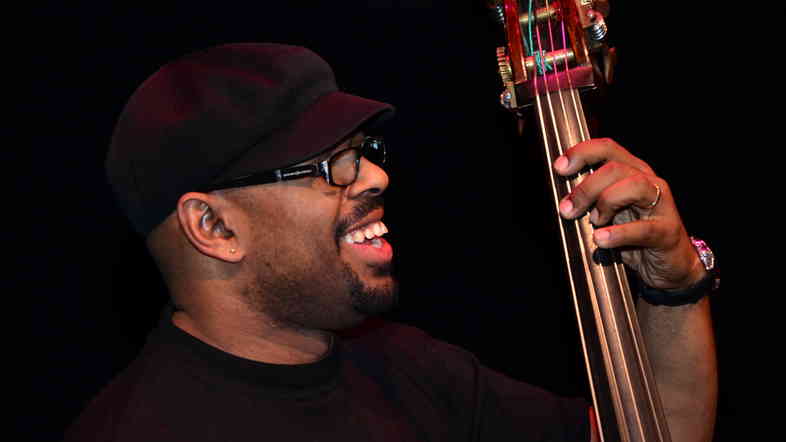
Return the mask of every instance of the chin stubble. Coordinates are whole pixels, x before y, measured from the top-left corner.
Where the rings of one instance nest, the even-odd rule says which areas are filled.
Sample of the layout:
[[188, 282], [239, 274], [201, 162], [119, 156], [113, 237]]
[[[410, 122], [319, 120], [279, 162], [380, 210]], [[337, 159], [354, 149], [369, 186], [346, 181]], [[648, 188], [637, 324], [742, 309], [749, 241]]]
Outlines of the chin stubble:
[[353, 309], [358, 313], [365, 315], [375, 315], [387, 312], [394, 308], [398, 301], [398, 287], [396, 282], [392, 276], [392, 264], [389, 263], [382, 265], [373, 266], [374, 277], [387, 277], [391, 284], [376, 288], [369, 287], [363, 283], [357, 274], [349, 266], [345, 264], [345, 276], [349, 289], [349, 294]]

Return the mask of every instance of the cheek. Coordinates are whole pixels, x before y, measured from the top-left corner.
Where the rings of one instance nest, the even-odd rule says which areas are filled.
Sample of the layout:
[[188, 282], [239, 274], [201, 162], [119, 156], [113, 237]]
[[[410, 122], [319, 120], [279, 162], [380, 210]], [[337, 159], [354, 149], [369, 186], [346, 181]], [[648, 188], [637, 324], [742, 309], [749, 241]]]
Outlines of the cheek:
[[306, 203], [287, 215], [285, 230], [288, 228], [292, 235], [295, 235], [308, 243], [304, 245], [316, 245], [327, 242], [335, 244], [337, 215], [338, 211], [335, 204], [325, 204], [330, 201], [320, 203], [318, 200]]
[[[335, 259], [338, 253], [336, 238], [336, 227], [339, 211], [338, 198], [328, 198], [316, 192], [309, 192], [308, 198], [303, 195], [292, 196], [285, 204], [277, 204], [268, 211], [269, 216], [266, 216], [253, 226], [258, 247], [268, 247], [280, 257], [286, 255], [299, 261], [310, 255], [317, 254], [321, 256], [327, 254], [329, 258]], [[290, 204], [293, 200], [298, 204]]]

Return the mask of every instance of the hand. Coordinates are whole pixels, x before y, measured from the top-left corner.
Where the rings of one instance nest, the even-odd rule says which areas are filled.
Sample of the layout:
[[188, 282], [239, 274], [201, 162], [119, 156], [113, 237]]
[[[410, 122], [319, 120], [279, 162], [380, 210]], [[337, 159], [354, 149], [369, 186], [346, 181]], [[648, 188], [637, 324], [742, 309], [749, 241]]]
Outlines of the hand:
[[601, 248], [619, 248], [624, 263], [637, 272], [644, 282], [651, 287], [666, 290], [678, 290], [686, 288], [697, 282], [705, 275], [706, 271], [691, 243], [678, 212], [670, 189], [666, 181], [656, 175], [650, 166], [610, 139], [593, 139], [578, 144], [568, 150], [554, 162], [554, 169], [561, 175], [566, 176], [574, 174], [589, 166], [596, 167], [595, 172], [590, 174], [561, 201], [559, 206], [561, 215], [568, 219], [580, 217], [590, 210], [590, 221], [595, 226], [594, 241]]

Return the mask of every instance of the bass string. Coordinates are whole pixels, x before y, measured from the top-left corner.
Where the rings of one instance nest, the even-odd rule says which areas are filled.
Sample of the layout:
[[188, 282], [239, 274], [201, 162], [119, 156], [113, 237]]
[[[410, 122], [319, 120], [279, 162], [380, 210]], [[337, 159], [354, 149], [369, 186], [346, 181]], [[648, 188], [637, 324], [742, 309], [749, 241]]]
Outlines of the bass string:
[[[586, 337], [575, 290], [572, 290], [574, 307], [582, 349], [592, 402], [595, 410], [599, 410], [599, 400], [597, 396], [597, 388], [590, 363]], [[578, 134], [580, 141], [584, 141], [589, 137], [585, 127], [582, 122], [581, 114], [578, 108], [577, 101], [568, 63], [568, 58], [566, 53], [564, 57], [564, 74], [566, 78], [573, 112], [578, 128]], [[596, 412], [595, 420], [601, 442], [605, 441], [605, 424]], [[567, 43], [564, 16], [559, 22], [562, 40], [562, 50], [567, 51]], [[562, 93], [562, 85], [558, 84], [564, 120], [568, 122], [567, 110]], [[588, 282], [596, 311], [597, 307], [596, 296], [592, 281], [588, 277]], [[549, 31], [552, 49], [555, 47], [551, 22], [549, 14]], [[570, 137], [569, 142], [571, 146], [577, 144], [573, 137], [573, 131], [569, 131]], [[565, 180], [569, 193], [572, 187], [570, 180]], [[559, 82], [559, 65], [555, 62], [557, 78]], [[574, 231], [578, 232], [579, 225], [574, 221]], [[565, 243], [566, 253], [567, 257], [567, 247]], [[579, 245], [582, 243], [579, 237]], [[587, 266], [585, 261], [585, 272]], [[549, 9], [548, 0], [546, 0]], [[560, 151], [561, 155], [565, 153]]]
[[[545, 57], [543, 56], [544, 52], [540, 32], [540, 27], [535, 13], [535, 17], [530, 20], [530, 22], [535, 22], [535, 26], [537, 46], [537, 52], [540, 56], [534, 58], [536, 64], [540, 64], [542, 66], [541, 73], [543, 76], [543, 88], [549, 113], [552, 126], [554, 133], [554, 137], [558, 152], [562, 155], [564, 151], [554, 112], [554, 108], [549, 91], [549, 85], [547, 71], [543, 60]], [[536, 65], [536, 69], [533, 69], [533, 75], [537, 80], [538, 74], [538, 70]], [[540, 95], [540, 89], [536, 88], [535, 90], [535, 94]]]
[[[559, 129], [558, 129], [554, 111], [554, 106], [551, 99], [551, 94], [549, 91], [548, 76], [545, 69], [541, 69], [544, 84], [543, 87], [546, 104], [550, 118], [558, 155], [564, 155], [565, 151], [563, 147]], [[590, 294], [593, 303], [596, 303], [597, 295], [597, 289], [591, 276], [590, 265], [587, 260], [587, 252], [582, 238], [578, 220], [574, 220], [573, 225], [574, 227], [573, 232], [577, 237], [577, 244], [579, 245], [582, 264], [583, 265]], [[543, 54], [543, 44], [540, 33], [540, 26], [536, 23], [535, 29], [537, 38], [538, 52]], [[551, 171], [549, 175], [552, 176], [552, 183], [555, 174], [551, 169], [553, 162], [550, 154], [551, 148], [546, 146], [548, 167]], [[570, 180], [566, 180], [566, 185], [569, 193], [572, 190]], [[539, 89], [537, 83], [535, 85], [535, 93], [536, 97], [540, 97]], [[565, 249], [566, 256], [570, 254], [567, 248], [567, 243], [563, 240], [563, 245]], [[558, 212], [559, 199], [556, 195], [556, 188], [555, 190], [555, 202]], [[537, 69], [532, 77], [536, 80], [538, 79]], [[608, 334], [604, 332], [598, 335], [602, 339]], [[561, 96], [560, 85], [557, 84], [558, 95]], [[559, 72], [554, 74], [556, 79]], [[537, 17], [529, 21], [536, 21]], [[563, 224], [560, 219], [560, 227]], [[563, 121], [567, 124], [568, 120]], [[598, 327], [602, 327], [602, 323]]]
[[[564, 121], [569, 121], [563, 93], [563, 89], [562, 85], [561, 76], [559, 73], [559, 67], [557, 62], [552, 62], [555, 66], [554, 71], [555, 71], [554, 80], [555, 80], [563, 118]], [[554, 51], [556, 47], [553, 32], [553, 26], [551, 16], [551, 14], [547, 14], [547, 25], [551, 50]], [[575, 140], [573, 130], [567, 130], [568, 140], [568, 146], [572, 146], [578, 143]], [[546, 0], [546, 9], [549, 11], [551, 7], [549, 1], [550, 0]], [[565, 76], [569, 77], [569, 70], [566, 68], [564, 72]], [[566, 50], [565, 41], [563, 38], [563, 45], [562, 49]]]
[[[574, 113], [577, 117], [576, 120], [578, 127], [580, 141], [586, 141], [589, 137], [589, 133], [581, 118], [577, 118], [584, 113], [578, 109], [580, 103], [577, 103], [576, 90], [572, 82], [572, 77], [570, 74], [567, 55], [563, 58], [564, 64], [564, 71], [566, 76], [571, 97], [572, 105]], [[564, 19], [560, 21], [561, 28], [562, 46], [562, 50], [567, 50], [567, 42], [565, 24]]]
[[[541, 97], [538, 71], [537, 66], [533, 70], [533, 88], [540, 124], [547, 160], [547, 166], [551, 172], [547, 174], [551, 180], [552, 194], [555, 205], [557, 221], [562, 239], [564, 256], [566, 260], [570, 286], [576, 303], [576, 284], [571, 263], [572, 258], [567, 246], [567, 234], [558, 209], [560, 197], [556, 177], [551, 167], [555, 159], [552, 156], [552, 149], [547, 131], [547, 126], [543, 108], [544, 104]], [[557, 151], [561, 155], [565, 152], [562, 148], [550, 99], [547, 91], [545, 96], [551, 118], [553, 133]], [[531, 35], [531, 24], [537, 20], [537, 15], [530, 11], [529, 21], [530, 27], [530, 51], [534, 53]], [[579, 317], [578, 323], [582, 344], [585, 348], [586, 356], [586, 340], [582, 322]], [[535, 25], [538, 45], [538, 53], [542, 53], [542, 45], [538, 25]], [[542, 81], [546, 82], [546, 71], [543, 66], [540, 70], [544, 77]], [[529, 9], [533, 11], [533, 0], [530, 0]], [[565, 181], [569, 192], [570, 190], [570, 181]], [[548, 91], [548, 83], [545, 83], [543, 90]], [[534, 56], [535, 63], [540, 63], [539, 58]], [[594, 292], [590, 279], [589, 289]], [[585, 274], [589, 274], [585, 261]], [[595, 396], [594, 388], [590, 388]], [[589, 375], [590, 382], [594, 379]], [[589, 371], [589, 364], [587, 360], [587, 367]]]
[[[574, 115], [572, 120], [568, 118], [566, 106], [562, 91], [564, 88], [560, 81], [559, 67], [557, 62], [554, 77], [557, 93], [561, 107], [563, 119], [567, 125], [570, 120], [574, 121], [578, 127], [579, 137], [581, 141], [589, 140], [589, 133], [582, 120], [582, 114], [579, 110], [580, 100], [576, 98], [576, 91], [572, 83], [567, 57], [564, 57], [564, 74], [568, 83], [568, 88], [570, 92]], [[541, 63], [540, 72], [543, 76], [544, 86], [544, 92], [549, 113], [551, 117], [557, 149], [560, 155], [564, 155], [565, 150], [563, 148], [559, 130], [557, 129], [553, 105], [549, 89], [547, 69], [543, 65], [544, 54], [542, 40], [540, 34], [540, 26], [536, 23], [536, 31], [539, 57], [535, 57], [535, 63]], [[574, 231], [578, 237], [578, 243], [581, 249], [582, 261], [588, 276], [587, 281], [592, 299], [597, 309], [597, 291], [589, 272], [586, 251], [581, 236], [578, 220], [574, 220]], [[600, 338], [606, 348], [608, 344], [606, 338], [612, 338], [618, 346], [622, 346], [621, 338], [615, 324], [611, 324], [613, 333], [611, 337], [603, 320], [598, 325]], [[623, 378], [631, 392], [632, 387], [627, 358], [622, 352], [622, 362]], [[624, 294], [624, 286], [620, 276], [620, 271], [624, 271], [615, 264], [612, 268], [614, 279], [619, 286], [620, 291]], [[551, 51], [555, 50], [556, 46], [554, 42], [553, 27], [550, 14], [548, 14], [548, 28]], [[601, 274], [601, 281], [606, 293], [610, 293], [607, 283], [606, 269], [602, 265], [599, 269]], [[561, 20], [562, 49], [567, 50], [564, 20]], [[568, 147], [577, 144], [571, 127], [567, 132], [568, 140]], [[624, 303], [625, 316], [630, 324], [631, 312], [626, 303]], [[586, 347], [584, 334], [579, 317], [579, 328], [581, 336], [582, 345]], [[617, 318], [613, 304], [607, 303], [612, 317]], [[636, 419], [639, 431], [643, 431], [641, 420]], [[613, 385], [617, 385], [616, 376], [611, 372]], [[538, 69], [534, 69], [533, 75], [537, 82]], [[535, 93], [537, 98], [540, 94], [536, 82]], [[609, 360], [607, 351], [603, 351], [605, 360]], [[549, 0], [546, 0], [546, 10], [550, 10]], [[591, 389], [595, 403], [596, 401], [594, 387]], [[568, 180], [567, 186], [569, 193], [572, 186]], [[552, 165], [552, 160], [548, 154], [548, 164]], [[615, 394], [619, 397], [618, 389], [613, 387]], [[530, 23], [537, 20], [530, 15]], [[540, 100], [536, 100], [539, 106], [539, 111], [542, 115], [540, 107]], [[591, 385], [593, 383], [591, 373], [589, 377]], [[590, 370], [589, 363], [585, 360], [589, 372]], [[603, 425], [598, 419], [598, 426]], [[532, 8], [532, 1], [530, 1], [530, 11]], [[574, 294], [574, 303], [577, 301]], [[550, 151], [548, 145], [546, 151]], [[571, 286], [573, 283], [571, 274]], [[638, 354], [638, 347], [635, 352]], [[636, 413], [637, 418], [640, 413]]]
[[[554, 139], [558, 154], [563, 155], [564, 151], [560, 134], [556, 127], [554, 107], [549, 90], [549, 77], [547, 73], [551, 68], [546, 66], [543, 55], [543, 40], [540, 35], [540, 27], [535, 25], [538, 45], [538, 56], [534, 57], [536, 65], [533, 71], [533, 80], [537, 110], [540, 118], [542, 135], [546, 149], [548, 165], [553, 164], [552, 152], [544, 116], [544, 104], [540, 93], [541, 87], [539, 82], [542, 81], [547, 111], [552, 121]], [[568, 120], [564, 96], [562, 95], [563, 86], [560, 82], [558, 65], [555, 73], [552, 77], [556, 83], [559, 101], [562, 106], [562, 115], [566, 122], [573, 121], [578, 127], [578, 136], [582, 142], [590, 138], [589, 132], [583, 117], [583, 111], [577, 90], [572, 83], [567, 56], [563, 63], [572, 109], [575, 119]], [[581, 343], [584, 348], [585, 363], [587, 368], [593, 401], [597, 407], [597, 399], [595, 391], [594, 381], [587, 356], [585, 331], [577, 308], [576, 310]], [[568, 275], [574, 297], [574, 303], [577, 303], [574, 277], [570, 263], [571, 259], [565, 240], [566, 233], [557, 211], [558, 223], [563, 241], [565, 257], [568, 264]], [[614, 279], [624, 293], [623, 287], [627, 287], [627, 283], [622, 265], [616, 263], [610, 270], [617, 275]], [[589, 275], [587, 256], [580, 235], [578, 220], [574, 220], [575, 233], [580, 236], [578, 242], [582, 251], [582, 261], [587, 275]], [[632, 388], [628, 362], [624, 357], [621, 368], [622, 374], [629, 388]], [[591, 277], [587, 281], [592, 301], [597, 312], [597, 292]], [[608, 348], [606, 337], [608, 333], [601, 322], [599, 328], [599, 336], [604, 348]], [[558, 192], [553, 171], [549, 175], [552, 182], [552, 189], [556, 208], [558, 203]], [[564, 21], [561, 21], [562, 45], [564, 51], [567, 47], [567, 41]], [[610, 378], [614, 395], [619, 399], [619, 392], [616, 386], [616, 375], [612, 372]], [[627, 301], [622, 304], [630, 325], [633, 316]], [[551, 20], [549, 16], [549, 33], [552, 51], [555, 49]], [[641, 354], [638, 341], [634, 335], [635, 354], [641, 361]], [[621, 340], [618, 332], [609, 337], [621, 345]], [[637, 418], [640, 414], [636, 413], [639, 433], [643, 434], [642, 422]], [[605, 274], [605, 269], [601, 267], [602, 281], [605, 287], [607, 280]], [[570, 146], [575, 145], [572, 132], [568, 131]], [[604, 434], [601, 420], [597, 419], [601, 432], [601, 440]], [[572, 186], [569, 180], [566, 186], [570, 192]], [[607, 351], [603, 351], [605, 360], [609, 360]], [[645, 385], [650, 397], [650, 385]], [[613, 306], [609, 306], [612, 310], [612, 317], [617, 317], [613, 312]], [[546, 9], [551, 7], [546, 0]], [[532, 0], [530, 0], [530, 9], [532, 9]], [[536, 21], [536, 17], [530, 23]], [[543, 77], [539, 78], [540, 73]]]
[[[637, 317], [635, 313], [635, 308], [629, 303], [633, 299], [629, 296], [630, 291], [625, 269], [623, 263], [615, 262], [613, 265], [618, 286], [622, 294], [623, 306], [628, 326], [631, 330], [635, 356], [638, 360], [641, 371], [641, 378], [643, 381], [643, 386], [646, 392], [650, 410], [653, 416], [657, 408], [655, 396], [656, 396], [655, 387], [650, 384], [650, 380], [645, 372], [648, 362], [645, 349], [642, 342], [640, 342], [640, 335], [635, 333], [637, 321]], [[656, 430], [658, 434], [658, 440], [664, 440], [664, 432], [661, 428], [657, 419], [656, 421]], [[640, 414], [636, 413], [637, 421], [641, 434], [643, 434], [643, 424], [639, 418]], [[576, 90], [571, 88], [575, 103]], [[563, 23], [563, 43], [565, 40], [564, 21]], [[581, 132], [587, 130], [585, 125]], [[579, 99], [578, 105], [580, 108], [581, 104]], [[567, 80], [570, 81], [570, 75]], [[590, 138], [587, 134], [586, 138]]]
[[[579, 132], [581, 141], [585, 141], [590, 138], [588, 129], [584, 123], [583, 119], [578, 117], [584, 113], [580, 109], [580, 99], [576, 99], [577, 91], [573, 85], [571, 76], [569, 72], [568, 60], [566, 56], [564, 59], [564, 67], [573, 104], [573, 109], [577, 117], [576, 121], [579, 127]], [[624, 269], [623, 264], [615, 262], [613, 265], [614, 275], [621, 292], [625, 294], [629, 291]], [[627, 300], [626, 294], [623, 298], [623, 303], [626, 319], [631, 328], [634, 320], [632, 309]], [[567, 49], [567, 41], [564, 21], [561, 21], [561, 32], [563, 49]], [[633, 339], [637, 356], [641, 354], [638, 339]]]
[[[602, 288], [600, 293], [592, 275], [591, 264], [588, 259], [588, 252], [582, 236], [582, 232], [579, 218], [573, 221], [573, 232], [576, 236], [580, 250], [581, 260], [584, 270], [590, 298], [597, 315], [600, 311], [598, 301], [600, 294], [609, 292], [606, 282], [605, 268], [600, 267]], [[567, 148], [562, 148], [561, 135], [567, 132], [570, 144], [566, 147], [571, 147], [576, 143], [572, 136], [573, 128], [569, 128], [560, 132], [557, 127], [548, 85], [547, 75], [544, 69], [544, 76], [546, 101], [552, 121], [559, 154], [564, 155]], [[596, 326], [598, 330], [598, 337], [601, 343], [603, 357], [608, 367], [610, 359], [608, 339], [611, 337], [607, 327], [606, 321], [596, 321]], [[571, 121], [580, 121], [582, 116], [578, 114], [577, 108], [574, 107], [574, 120], [568, 120], [562, 93], [562, 86], [559, 82], [559, 72], [555, 71], [554, 79], [564, 114], [563, 126], [569, 126]], [[542, 42], [538, 26], [536, 26], [536, 32], [539, 50], [542, 51]], [[615, 386], [617, 382], [614, 371], [608, 373], [610, 377], [610, 386]], [[565, 180], [568, 192], [572, 191], [571, 180]], [[612, 394], [618, 397], [618, 392], [617, 388], [612, 388]], [[563, 75], [569, 76], [570, 72], [567, 67]], [[567, 42], [563, 39], [563, 49], [567, 48]], [[555, 49], [553, 42], [553, 35], [552, 33], [551, 50]], [[551, 24], [550, 19], [548, 25], [551, 34]], [[581, 174], [577, 180], [583, 179]]]
[[[623, 299], [623, 308], [629, 329], [634, 330], [635, 318], [633, 310], [628, 301], [629, 288], [623, 264], [615, 262], [613, 266], [613, 273]], [[581, 141], [585, 141], [590, 138], [589, 131], [581, 117], [583, 114], [580, 98], [577, 98], [577, 91], [572, 82], [568, 62], [568, 58], [564, 56], [564, 71], [567, 80], [573, 106], [573, 110], [576, 117], [575, 120], [579, 128], [579, 134]], [[644, 367], [641, 344], [634, 332], [633, 336], [634, 354], [638, 359], [640, 363], [640, 367]], [[650, 408], [655, 409], [651, 388], [645, 375], [641, 377], [645, 380], [645, 388], [649, 400]], [[567, 40], [564, 20], [560, 21], [562, 44], [562, 49], [567, 51]], [[629, 388], [632, 388], [628, 366], [628, 362], [626, 360], [624, 364], [625, 377], [628, 381]], [[641, 413], [636, 413], [636, 420], [640, 434], [643, 436], [643, 425], [639, 417]], [[659, 434], [661, 433], [659, 426], [657, 429]], [[552, 36], [552, 47], [554, 47], [553, 38]], [[601, 425], [599, 419], [597, 425]], [[571, 140], [571, 145], [575, 144]], [[634, 405], [638, 408], [638, 404]]]
[[[599, 409], [599, 405], [596, 391], [597, 389], [588, 356], [587, 339], [580, 313], [578, 302], [575, 278], [573, 272], [572, 258], [567, 246], [567, 233], [558, 210], [559, 198], [555, 173], [551, 169], [554, 159], [551, 154], [552, 150], [547, 132], [546, 122], [541, 97], [537, 69], [533, 69], [533, 84], [536, 107], [538, 112], [544, 145], [547, 158], [547, 166], [551, 172], [547, 174], [551, 181], [553, 198], [554, 198], [557, 222], [562, 240], [564, 257], [566, 261], [571, 292], [573, 296], [574, 306], [577, 317], [577, 324], [584, 355], [591, 395], [595, 409]], [[578, 242], [581, 248], [582, 263], [587, 280], [590, 297], [597, 312], [597, 298], [590, 274], [582, 241], [580, 237], [578, 224], [574, 221], [574, 232], [579, 235]], [[564, 154], [559, 138], [559, 133], [554, 126], [554, 137], [557, 143], [557, 151], [560, 155]], [[553, 117], [553, 109], [547, 92], [546, 97], [553, 123], [555, 124]], [[604, 434], [602, 422], [597, 420], [602, 440]], [[538, 38], [539, 51], [542, 51], [542, 44], [536, 25], [536, 31]], [[603, 347], [608, 348], [605, 344], [605, 333], [599, 333], [599, 338], [604, 342]], [[530, 14], [530, 24], [534, 19]], [[545, 77], [546, 69], [541, 69]], [[548, 83], [544, 89], [548, 91]], [[568, 189], [570, 192], [570, 186], [568, 181]]]
[[[627, 280], [626, 271], [623, 264], [619, 262], [615, 262], [613, 266], [613, 271], [622, 296], [624, 311], [634, 347], [634, 355], [638, 360], [644, 385], [647, 395], [650, 410], [653, 415], [656, 408], [654, 386], [650, 385], [649, 379], [644, 372], [648, 364], [643, 343], [639, 341], [641, 336], [636, 333], [637, 327], [637, 318], [634, 307], [630, 303], [631, 300], [629, 284]], [[581, 110], [581, 100], [576, 98], [577, 93], [577, 89], [573, 88], [571, 83], [572, 98], [574, 96], [574, 108], [583, 115], [583, 110]], [[589, 133], [588, 129], [581, 119], [576, 119], [582, 127], [582, 133], [586, 139], [589, 139]], [[641, 413], [636, 413], [640, 434], [644, 435], [643, 424], [640, 419]], [[562, 30], [563, 46], [565, 46], [566, 39], [565, 35], [564, 22], [562, 22]], [[659, 425], [657, 425], [657, 431], [659, 435], [659, 440], [663, 440], [663, 433]], [[629, 380], [630, 378], [627, 362], [625, 368]], [[571, 82], [571, 76], [568, 74], [568, 81]], [[567, 57], [565, 63], [567, 69]]]
[[[575, 93], [576, 91], [573, 85], [568, 64], [568, 58], [564, 56], [564, 75], [568, 83], [568, 88], [571, 93], [571, 99], [573, 107], [573, 119], [569, 120], [567, 114], [567, 108], [562, 93], [563, 88], [560, 82], [560, 77], [557, 66], [555, 79], [562, 109], [564, 121], [574, 121], [578, 127], [580, 141], [586, 141], [589, 137], [588, 129], [583, 123], [583, 112], [579, 111], [577, 101]], [[564, 52], [568, 48], [564, 20], [560, 21], [561, 28], [562, 46], [561, 48]], [[549, 14], [548, 25], [549, 37], [552, 50], [556, 49], [553, 33], [553, 26]], [[574, 130], [567, 130], [569, 147], [577, 144], [574, 138]], [[623, 290], [623, 283], [620, 278], [619, 272], [616, 271], [614, 276], [621, 291]], [[606, 281], [605, 268], [600, 266], [600, 270], [603, 275], [602, 281], [605, 286]], [[625, 312], [630, 323], [630, 311], [626, 307]], [[567, 182], [568, 190], [572, 187], [569, 179]], [[546, 8], [550, 9], [549, 0], [546, 0]], [[560, 145], [560, 155], [564, 154]], [[620, 270], [615, 265], [614, 270]], [[609, 288], [604, 287], [607, 293]], [[581, 240], [578, 244], [583, 244]]]
[[[567, 234], [561, 219], [558, 208], [559, 198], [555, 173], [548, 173], [551, 184], [552, 194], [555, 204], [557, 223], [563, 243], [563, 251], [565, 259], [568, 264], [568, 278], [571, 290], [574, 295], [575, 302], [576, 286], [571, 264], [571, 256], [568, 250], [566, 240]], [[532, 80], [536, 107], [540, 124], [541, 135], [544, 145], [547, 158], [547, 164], [551, 165], [554, 160], [551, 154], [552, 150], [547, 131], [543, 109], [543, 104], [539, 93], [537, 93], [539, 86], [538, 76], [535, 72]], [[584, 338], [583, 324], [579, 319], [578, 324], [582, 340], [582, 344], [585, 348], [585, 356], [586, 354], [586, 341]], [[593, 398], [597, 404], [595, 397], [595, 389], [591, 388]], [[590, 383], [593, 379], [590, 375]], [[531, 13], [530, 18], [534, 17]]]

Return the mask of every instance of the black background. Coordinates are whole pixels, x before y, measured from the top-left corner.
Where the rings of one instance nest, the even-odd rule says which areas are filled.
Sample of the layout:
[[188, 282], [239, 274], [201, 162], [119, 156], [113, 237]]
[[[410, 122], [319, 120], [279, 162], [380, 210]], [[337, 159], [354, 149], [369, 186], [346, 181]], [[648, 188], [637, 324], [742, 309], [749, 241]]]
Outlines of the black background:
[[[497, 32], [482, 2], [389, 1], [288, 6], [271, 2], [233, 3], [170, 2], [156, 7], [124, 6], [119, 3], [45, 5], [6, 18], [24, 24], [5, 53], [19, 79], [7, 83], [7, 95], [16, 96], [11, 138], [17, 146], [10, 170], [19, 197], [6, 207], [7, 237], [15, 265], [8, 268], [12, 299], [21, 300], [21, 307], [9, 309], [9, 320], [23, 319], [8, 340], [12, 366], [19, 371], [24, 398], [15, 402], [17, 440], [55, 440], [89, 398], [136, 354], [165, 299], [164, 289], [142, 243], [114, 205], [103, 175], [103, 162], [114, 122], [134, 89], [165, 62], [196, 49], [228, 42], [268, 41], [308, 46], [333, 65], [340, 87], [349, 92], [395, 104], [398, 114], [385, 133], [393, 151], [386, 214], [402, 289], [402, 306], [390, 317], [419, 326], [434, 335], [472, 350], [487, 364], [515, 377], [566, 395], [586, 395], [583, 368], [544, 169], [533, 119], [525, 136], [518, 137], [514, 118], [497, 104], [501, 85], [496, 69]], [[724, 263], [726, 202], [716, 186], [735, 177], [722, 164], [723, 152], [740, 148], [738, 111], [729, 101], [728, 80], [740, 81], [739, 73], [721, 61], [729, 57], [715, 26], [720, 15], [682, 4], [678, 14], [635, 2], [613, 2], [609, 23], [620, 57], [616, 82], [600, 103], [587, 107], [600, 123], [592, 135], [612, 137], [649, 163], [671, 184], [688, 231], [707, 240]], [[729, 440], [748, 423], [742, 416], [752, 410], [749, 387], [740, 377], [754, 351], [741, 343], [740, 332], [755, 320], [741, 317], [740, 306], [721, 294], [712, 301], [720, 359], [721, 389], [717, 440]]]

